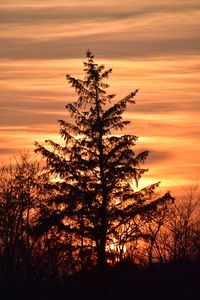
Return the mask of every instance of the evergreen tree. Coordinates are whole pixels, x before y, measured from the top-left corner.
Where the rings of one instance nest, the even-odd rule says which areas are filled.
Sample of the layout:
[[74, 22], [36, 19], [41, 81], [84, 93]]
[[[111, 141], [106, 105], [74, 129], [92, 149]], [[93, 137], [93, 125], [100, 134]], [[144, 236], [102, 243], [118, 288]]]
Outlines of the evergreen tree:
[[126, 109], [128, 104], [135, 104], [134, 98], [139, 90], [136, 90], [112, 105], [111, 102], [115, 95], [106, 93], [106, 89], [110, 86], [103, 81], [110, 76], [112, 69], [106, 70], [104, 66], [96, 64], [92, 53], [87, 50], [87, 62], [84, 62], [84, 70], [85, 76], [83, 80], [74, 78], [69, 75], [66, 76], [68, 82], [75, 90], [78, 97], [77, 101], [66, 105], [68, 112], [75, 122], [71, 123], [60, 119], [60, 133], [64, 141], [64, 146], [50, 140], [46, 141], [47, 147], [36, 143], [36, 152], [40, 152], [46, 159], [49, 172], [61, 179], [57, 182], [52, 182], [49, 187], [52, 191], [51, 202], [48, 203], [50, 210], [40, 217], [40, 232], [45, 231], [52, 227], [69, 234], [74, 234], [70, 247], [75, 251], [79, 251], [79, 255], [83, 261], [85, 249], [93, 249], [99, 267], [105, 266], [107, 259], [107, 246], [117, 241], [120, 232], [126, 230], [126, 244], [143, 235], [141, 229], [130, 226], [139, 219], [148, 220], [153, 218], [154, 213], [160, 209], [165, 202], [173, 200], [169, 193], [157, 199], [153, 195], [158, 183], [149, 186], [136, 193], [131, 186], [132, 179], [137, 184], [141, 176], [147, 170], [141, 167], [148, 155], [148, 151], [143, 152], [136, 155], [133, 149], [137, 139], [136, 135], [121, 135], [112, 133], [119, 129], [121, 130], [130, 122], [122, 119], [123, 113]]

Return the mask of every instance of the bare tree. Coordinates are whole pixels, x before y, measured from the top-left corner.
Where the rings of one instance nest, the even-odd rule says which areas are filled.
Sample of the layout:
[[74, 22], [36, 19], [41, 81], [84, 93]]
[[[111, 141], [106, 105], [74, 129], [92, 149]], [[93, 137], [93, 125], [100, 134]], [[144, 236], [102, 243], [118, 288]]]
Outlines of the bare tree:
[[158, 217], [158, 219], [154, 219], [152, 224], [150, 224], [149, 228], [151, 236], [151, 241], [148, 249], [149, 253], [149, 262], [155, 261], [166, 262], [188, 261], [197, 260], [200, 258], [200, 199], [197, 186], [193, 186], [187, 191], [185, 195], [176, 199], [175, 203], [171, 206]]
[[37, 207], [40, 201], [42, 201], [42, 183], [44, 180], [44, 175], [42, 175], [42, 168], [39, 162], [30, 158], [28, 154], [22, 154], [20, 158], [16, 158], [13, 164], [1, 168], [0, 181], [0, 222], [1, 268], [4, 268], [4, 272], [8, 273], [8, 277], [17, 272], [26, 273], [31, 271], [31, 260], [33, 244], [33, 240], [30, 234], [30, 229], [35, 220]]

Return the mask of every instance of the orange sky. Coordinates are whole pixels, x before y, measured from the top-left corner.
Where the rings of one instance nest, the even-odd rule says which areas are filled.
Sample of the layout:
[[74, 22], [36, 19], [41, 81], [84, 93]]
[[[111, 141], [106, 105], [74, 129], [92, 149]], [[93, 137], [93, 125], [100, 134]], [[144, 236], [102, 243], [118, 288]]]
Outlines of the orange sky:
[[137, 104], [128, 109], [126, 117], [132, 121], [125, 131], [140, 136], [136, 150], [150, 150], [151, 154], [145, 165], [149, 170], [140, 185], [161, 181], [162, 188], [172, 190], [184, 187], [189, 184], [196, 184], [200, 176], [199, 159], [200, 116], [199, 112], [200, 104], [199, 94], [200, 90], [200, 5], [199, 1], [187, 0], [142, 0], [138, 1], [126, 0], [95, 1], [75, 0], [71, 1], [65, 0], [52, 1], [48, 0], [9, 0], [0, 2], [0, 51], [1, 73], [0, 127], [0, 163], [2, 164], [14, 155], [25, 149], [33, 149], [34, 141], [42, 142], [46, 139], [58, 139], [58, 128], [56, 119], [66, 119], [65, 106], [67, 102], [76, 100], [73, 90], [67, 86], [65, 78], [66, 72], [81, 78], [82, 74], [82, 63], [85, 58], [85, 52], [88, 47], [95, 53], [96, 61], [114, 69], [110, 79], [110, 91], [117, 94], [119, 98], [139, 87], [139, 93], [136, 98]]

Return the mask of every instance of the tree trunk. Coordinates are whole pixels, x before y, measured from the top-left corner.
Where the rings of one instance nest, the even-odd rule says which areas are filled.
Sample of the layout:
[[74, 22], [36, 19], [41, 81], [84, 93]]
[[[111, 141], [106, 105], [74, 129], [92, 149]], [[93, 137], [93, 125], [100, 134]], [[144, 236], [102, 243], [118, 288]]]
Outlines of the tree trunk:
[[97, 116], [99, 128], [99, 141], [98, 141], [99, 159], [100, 177], [102, 188], [102, 202], [100, 210], [101, 228], [99, 239], [99, 243], [97, 247], [97, 265], [99, 269], [103, 271], [105, 268], [107, 264], [106, 259], [106, 246], [107, 226], [107, 204], [108, 200], [107, 198], [106, 183], [104, 171], [104, 155], [103, 151], [102, 128], [100, 113], [99, 106], [99, 101], [98, 88], [96, 85], [96, 104]]
[[105, 269], [107, 264], [106, 257], [106, 240], [105, 238], [101, 238], [98, 246], [97, 247], [97, 267], [100, 272], [103, 272]]

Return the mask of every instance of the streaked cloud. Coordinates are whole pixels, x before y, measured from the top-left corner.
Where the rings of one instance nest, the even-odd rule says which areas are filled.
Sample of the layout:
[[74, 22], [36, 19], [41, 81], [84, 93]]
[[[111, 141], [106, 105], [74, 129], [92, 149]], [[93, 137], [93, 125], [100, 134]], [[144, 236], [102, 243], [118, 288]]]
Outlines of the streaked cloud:
[[189, 12], [192, 12], [200, 9], [200, 5], [198, 1], [173, 1], [171, 4], [170, 1], [142, 1], [138, 4], [134, 3], [131, 1], [109, 1], [74, 1], [70, 5], [69, 1], [61, 2], [63, 1], [58, 1], [52, 5], [49, 1], [45, 4], [41, 2], [37, 6], [34, 1], [24, 2], [24, 4], [20, 5], [20, 0], [11, 6], [3, 5], [0, 14], [0, 23], [24, 23], [28, 24], [33, 23], [43, 23], [47, 21], [63, 23], [77, 21], [81, 22], [85, 20], [94, 20], [117, 19], [121, 19], [139, 17], [144, 15], [165, 13], [169, 14]]
[[132, 133], [140, 136], [136, 148], [137, 152], [143, 149], [151, 151], [146, 164], [150, 171], [145, 175], [143, 183], [149, 183], [161, 180], [163, 188], [186, 185], [192, 182], [199, 173], [199, 133], [200, 119], [199, 112], [200, 104], [199, 100], [200, 88], [199, 82], [200, 76], [200, 2], [195, 0], [142, 0], [135, 2], [128, 0], [109, 1], [77, 0], [72, 1], [60, 0], [56, 1], [26, 0], [10, 0], [0, 4], [0, 53], [1, 73], [0, 77], [1, 87], [0, 114], [0, 160], [4, 161], [16, 153], [24, 149], [33, 149], [34, 140], [41, 142], [48, 138], [59, 140], [57, 119], [67, 119], [65, 104], [76, 99], [75, 93], [66, 84], [65, 73], [70, 73], [76, 77], [82, 77], [82, 62], [85, 58], [85, 51], [89, 48], [93, 51], [98, 62], [104, 63], [109, 67], [113, 67], [113, 73], [110, 79], [110, 92], [118, 94], [116, 100], [138, 87], [139, 93], [136, 98], [137, 104], [129, 107], [125, 117], [133, 122], [125, 129], [125, 133]]
[[144, 57], [144, 58], [160, 56], [175, 55], [196, 55], [200, 48], [200, 39], [183, 37], [181, 38], [154, 39], [146, 40], [129, 39], [119, 39], [117, 34], [103, 34], [102, 34], [86, 36], [87, 37], [69, 38], [65, 39], [63, 38], [44, 41], [32, 41], [31, 39], [15, 38], [12, 39], [8, 38], [0, 38], [0, 42], [2, 46], [0, 50], [0, 57], [4, 59], [32, 59], [36, 60], [43, 59], [63, 59], [71, 57], [75, 58], [81, 55], [80, 49], [85, 49], [90, 48], [99, 56], [110, 58], [129, 58], [133, 57], [138, 58]]

